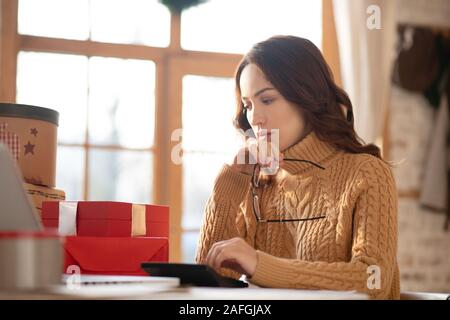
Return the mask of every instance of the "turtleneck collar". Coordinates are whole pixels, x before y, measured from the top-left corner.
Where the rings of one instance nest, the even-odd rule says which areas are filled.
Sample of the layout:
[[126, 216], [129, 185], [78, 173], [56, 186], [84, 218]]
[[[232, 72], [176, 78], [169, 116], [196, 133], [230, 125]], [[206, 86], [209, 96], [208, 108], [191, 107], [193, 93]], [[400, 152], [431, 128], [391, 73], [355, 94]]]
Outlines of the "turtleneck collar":
[[[336, 151], [335, 147], [328, 143], [319, 139], [315, 132], [312, 131], [299, 141], [297, 143], [282, 151], [284, 158], [298, 159], [311, 161], [322, 166], [323, 159], [324, 160]], [[291, 174], [297, 174], [309, 168], [315, 168], [315, 166], [309, 163], [294, 161], [285, 161], [280, 167]]]

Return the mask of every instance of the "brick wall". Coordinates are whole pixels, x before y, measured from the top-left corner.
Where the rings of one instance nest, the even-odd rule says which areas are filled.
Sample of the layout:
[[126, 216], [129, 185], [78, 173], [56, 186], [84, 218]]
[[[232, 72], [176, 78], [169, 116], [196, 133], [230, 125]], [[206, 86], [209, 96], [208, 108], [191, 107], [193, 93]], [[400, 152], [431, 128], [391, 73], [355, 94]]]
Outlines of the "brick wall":
[[443, 228], [445, 215], [424, 209], [419, 206], [418, 199], [426, 153], [429, 145], [430, 135], [433, 123], [434, 111], [420, 94], [413, 94], [393, 86], [391, 101], [390, 126], [391, 147], [390, 151], [391, 159], [400, 162], [394, 169], [399, 196], [399, 227], [398, 258], [400, 269], [402, 291], [419, 291], [450, 292], [450, 231], [445, 232]]

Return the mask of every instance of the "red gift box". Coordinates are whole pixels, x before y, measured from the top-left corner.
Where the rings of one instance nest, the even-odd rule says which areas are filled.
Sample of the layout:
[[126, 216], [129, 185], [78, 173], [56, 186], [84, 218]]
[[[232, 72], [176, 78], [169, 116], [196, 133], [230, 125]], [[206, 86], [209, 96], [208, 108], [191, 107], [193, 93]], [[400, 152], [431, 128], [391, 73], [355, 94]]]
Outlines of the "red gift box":
[[69, 274], [73, 272], [73, 266], [79, 266], [81, 274], [125, 275], [148, 275], [140, 268], [141, 262], [168, 262], [169, 246], [167, 238], [129, 237], [130, 238], [118, 237], [93, 237], [67, 236], [65, 242], [65, 254], [64, 271]]
[[[169, 207], [160, 205], [137, 205], [129, 203], [105, 201], [80, 201], [71, 203], [77, 203], [76, 214], [76, 235], [82, 236], [109, 237], [126, 237], [135, 236], [158, 237], [169, 237]], [[59, 211], [60, 201], [45, 201], [42, 205], [42, 222], [46, 228], [58, 228], [60, 213]], [[143, 214], [145, 211], [145, 217], [135, 217], [134, 211], [137, 206]], [[139, 232], [135, 234], [136, 224]]]

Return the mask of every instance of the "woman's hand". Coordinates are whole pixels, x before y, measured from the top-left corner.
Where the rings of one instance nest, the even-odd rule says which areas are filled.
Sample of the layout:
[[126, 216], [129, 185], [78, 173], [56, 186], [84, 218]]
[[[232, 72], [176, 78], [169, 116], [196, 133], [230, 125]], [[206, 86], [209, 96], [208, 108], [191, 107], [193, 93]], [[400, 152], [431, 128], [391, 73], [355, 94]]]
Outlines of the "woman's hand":
[[231, 269], [241, 274], [246, 274], [249, 278], [253, 275], [256, 269], [257, 261], [257, 255], [256, 250], [247, 243], [244, 239], [237, 237], [231, 239], [217, 242], [213, 244], [207, 255], [205, 262], [217, 271], [222, 267]]
[[240, 149], [236, 155], [235, 155], [233, 160], [231, 164], [230, 165], [232, 170], [245, 174], [250, 175], [252, 175], [254, 166], [252, 159], [252, 155], [247, 147]]
[[270, 135], [267, 139], [264, 137], [257, 140], [253, 139], [249, 140], [248, 145], [240, 149], [234, 157], [231, 167], [235, 171], [249, 175], [253, 174], [255, 162], [259, 164], [264, 173], [269, 174], [275, 174], [283, 160], [283, 154], [279, 152], [278, 148], [271, 144]]

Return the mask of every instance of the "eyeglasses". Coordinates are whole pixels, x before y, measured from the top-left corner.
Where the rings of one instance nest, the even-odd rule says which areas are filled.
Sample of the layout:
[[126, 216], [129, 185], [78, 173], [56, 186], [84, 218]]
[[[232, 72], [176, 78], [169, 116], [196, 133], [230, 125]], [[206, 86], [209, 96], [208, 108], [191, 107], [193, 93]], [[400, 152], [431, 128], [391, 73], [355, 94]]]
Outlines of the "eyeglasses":
[[[281, 218], [281, 213], [279, 219], [262, 219], [261, 216], [259, 197], [257, 193], [257, 188], [261, 187], [260, 186], [259, 181], [259, 171], [257, 175], [256, 170], [259, 166], [257, 163], [254, 167], [252, 177], [252, 185], [253, 207], [253, 211], [255, 215], [256, 219], [258, 223], [274, 223], [289, 222], [306, 221], [320, 219], [326, 216], [321, 216], [308, 218], [290, 219], [285, 219]], [[326, 169], [320, 165], [308, 160], [298, 159], [284, 158], [283, 161], [291, 161], [304, 162], [313, 165], [322, 170]]]

